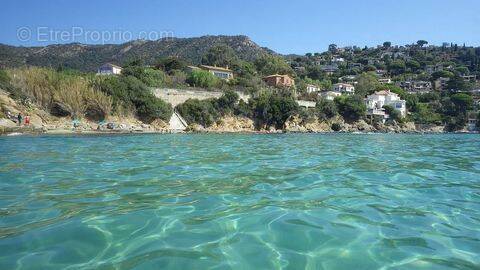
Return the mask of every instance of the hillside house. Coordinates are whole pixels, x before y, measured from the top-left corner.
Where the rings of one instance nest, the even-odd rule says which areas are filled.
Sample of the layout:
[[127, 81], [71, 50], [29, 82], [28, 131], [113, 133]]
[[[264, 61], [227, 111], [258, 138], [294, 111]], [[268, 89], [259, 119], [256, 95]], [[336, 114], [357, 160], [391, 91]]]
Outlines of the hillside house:
[[426, 73], [431, 74], [435, 72], [444, 70], [442, 65], [426, 65], [424, 69]]
[[379, 83], [384, 84], [388, 84], [392, 83], [392, 82], [391, 78], [380, 78], [378, 79]]
[[380, 77], [384, 77], [385, 76], [387, 72], [386, 70], [379, 69], [378, 68], [375, 72], [376, 75]]
[[341, 93], [332, 91], [326, 91], [328, 92], [323, 92], [322, 91], [321, 96], [327, 100], [329, 100], [333, 101], [336, 97], [341, 96]]
[[318, 86], [311, 84], [307, 84], [306, 87], [307, 94], [308, 92], [309, 94], [312, 93], [320, 91], [320, 88]]
[[321, 70], [326, 73], [326, 74], [331, 75], [338, 71], [339, 70], [338, 66], [334, 65], [325, 65], [321, 67]]
[[267, 76], [263, 78], [267, 85], [275, 87], [290, 87], [294, 86], [294, 79], [287, 75], [274, 74], [274, 75]]
[[228, 80], [226, 81], [233, 79], [233, 73], [229, 68], [228, 70], [228, 65], [226, 68], [213, 66], [203, 65], [201, 65], [198, 67], [209, 72], [215, 76], [221, 79]]
[[122, 67], [109, 63], [107, 63], [98, 68], [97, 73], [97, 75], [120, 75], [122, 71]]
[[391, 92], [388, 90], [381, 90], [383, 91], [378, 91], [373, 94], [366, 97], [365, 102], [367, 109], [367, 116], [371, 118], [371, 119], [376, 118], [380, 118], [383, 122], [390, 117], [385, 111], [384, 106], [387, 105], [391, 106], [395, 109], [399, 111], [402, 117], [406, 116], [406, 100], [401, 100], [399, 96], [395, 93]]
[[432, 91], [432, 83], [428, 81], [403, 81], [397, 85], [406, 91], [411, 94], [414, 93], [427, 93]]
[[477, 76], [475, 75], [462, 75], [461, 77], [463, 78], [465, 82], [476, 82], [476, 80]]
[[355, 90], [354, 86], [350, 84], [344, 83], [338, 83], [333, 85], [333, 91], [336, 92], [343, 94], [354, 94]]
[[434, 86], [435, 90], [439, 91], [443, 91], [446, 90], [448, 82], [450, 79], [445, 77], [441, 77], [434, 81]]

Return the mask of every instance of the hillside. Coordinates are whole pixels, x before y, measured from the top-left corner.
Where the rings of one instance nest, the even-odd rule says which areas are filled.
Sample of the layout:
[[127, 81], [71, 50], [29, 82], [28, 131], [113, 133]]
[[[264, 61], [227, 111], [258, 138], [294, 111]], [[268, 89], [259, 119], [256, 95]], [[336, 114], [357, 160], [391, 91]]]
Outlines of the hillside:
[[240, 59], [250, 61], [255, 59], [263, 54], [269, 54], [274, 52], [266, 48], [261, 47], [245, 36], [203, 36], [192, 38], [175, 38], [161, 39], [153, 41], [138, 40], [120, 44], [94, 45], [88, 45], [76, 43], [57, 45], [51, 45], [43, 47], [18, 47], [0, 44], [0, 68], [7, 68], [28, 65], [55, 68], [61, 66], [65, 68], [78, 69], [84, 71], [94, 71], [101, 65], [107, 62], [110, 62], [122, 65], [132, 59], [139, 59], [143, 60], [145, 64], [152, 64], [158, 57], [173, 56], [177, 56], [186, 60], [191, 63], [196, 64], [200, 62], [202, 57], [211, 47], [222, 44], [229, 46], [233, 49]]

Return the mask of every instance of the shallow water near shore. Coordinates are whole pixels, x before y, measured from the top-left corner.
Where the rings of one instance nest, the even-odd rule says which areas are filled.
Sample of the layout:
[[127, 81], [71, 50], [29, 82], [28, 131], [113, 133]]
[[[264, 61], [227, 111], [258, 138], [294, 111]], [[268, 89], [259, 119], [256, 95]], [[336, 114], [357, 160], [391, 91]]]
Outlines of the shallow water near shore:
[[48, 136], [0, 137], [0, 269], [480, 269], [480, 135], [334, 134], [330, 135], [310, 134], [170, 134], [166, 135]]

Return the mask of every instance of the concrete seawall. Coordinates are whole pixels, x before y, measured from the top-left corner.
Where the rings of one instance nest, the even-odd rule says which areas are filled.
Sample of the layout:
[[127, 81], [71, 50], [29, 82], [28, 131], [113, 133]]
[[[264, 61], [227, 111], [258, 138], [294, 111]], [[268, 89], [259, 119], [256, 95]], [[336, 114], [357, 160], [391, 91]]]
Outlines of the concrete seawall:
[[[218, 98], [222, 96], [223, 92], [219, 91], [192, 90], [188, 89], [174, 89], [162, 88], [153, 89], [153, 92], [156, 97], [161, 99], [169, 103], [174, 107], [179, 104], [183, 103], [188, 99], [192, 98], [193, 99], [197, 99], [202, 100], [212, 98]], [[250, 96], [240, 92], [236, 92], [238, 93], [241, 100], [248, 101]]]

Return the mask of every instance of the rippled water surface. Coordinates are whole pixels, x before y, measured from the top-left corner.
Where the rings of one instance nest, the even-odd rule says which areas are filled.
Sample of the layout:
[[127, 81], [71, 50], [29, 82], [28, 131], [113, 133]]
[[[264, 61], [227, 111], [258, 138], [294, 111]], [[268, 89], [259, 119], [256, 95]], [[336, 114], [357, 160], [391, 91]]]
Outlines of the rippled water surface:
[[165, 135], [54, 137], [0, 137], [0, 269], [332, 269], [480, 269], [480, 135], [290, 135]]

